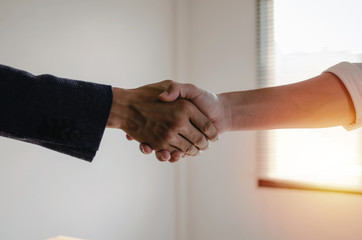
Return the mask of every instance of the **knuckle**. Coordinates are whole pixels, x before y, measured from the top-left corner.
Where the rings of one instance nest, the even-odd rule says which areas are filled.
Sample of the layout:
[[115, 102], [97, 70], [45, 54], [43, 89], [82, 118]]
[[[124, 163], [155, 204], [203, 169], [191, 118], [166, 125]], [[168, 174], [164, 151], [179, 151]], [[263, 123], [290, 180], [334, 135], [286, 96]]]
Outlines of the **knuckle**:
[[159, 150], [163, 149], [165, 144], [162, 142], [158, 142], [154, 144], [153, 146], [153, 150], [156, 152], [157, 151], [161, 151]]
[[192, 102], [191, 104], [190, 102], [186, 100], [181, 99], [179, 100], [178, 100], [182, 111], [185, 112], [190, 112], [193, 108]]
[[187, 147], [186, 153], [193, 156], [197, 154], [198, 150], [194, 145], [189, 145], [191, 146]]
[[181, 117], [182, 116], [175, 116], [171, 122], [170, 120], [167, 124], [167, 130], [164, 130], [169, 133], [167, 134], [173, 134], [171, 133], [178, 132], [181, 128], [182, 130], [183, 125], [184, 125], [182, 120]]
[[156, 136], [161, 139], [168, 139], [172, 134], [173, 130], [172, 122], [165, 122], [167, 123], [157, 125], [154, 132], [155, 136]]
[[207, 139], [203, 136], [201, 137], [197, 140], [195, 144], [198, 148], [203, 150], [207, 148], [208, 147], [208, 143]]
[[163, 138], [165, 143], [167, 144], [173, 142], [175, 138], [174, 134], [170, 131], [168, 131], [164, 134]]
[[184, 85], [190, 89], [196, 89], [197, 88], [194, 84], [188, 83]]
[[169, 79], [167, 79], [163, 81], [165, 82], [163, 83], [172, 83], [173, 81]]
[[213, 123], [209, 120], [206, 121], [202, 124], [204, 125], [202, 125], [200, 130], [204, 133], [209, 132], [211, 129], [213, 125]]
[[158, 151], [168, 148], [170, 144], [169, 139], [171, 137], [165, 136], [159, 136], [159, 137], [155, 142], [153, 146], [152, 145], [153, 150]]
[[172, 80], [168, 79], [166, 81], [165, 79], [162, 83], [167, 89], [174, 88], [176, 86], [176, 82]]
[[174, 81], [167, 79], [168, 80], [165, 80], [162, 82], [168, 86], [174, 84]]

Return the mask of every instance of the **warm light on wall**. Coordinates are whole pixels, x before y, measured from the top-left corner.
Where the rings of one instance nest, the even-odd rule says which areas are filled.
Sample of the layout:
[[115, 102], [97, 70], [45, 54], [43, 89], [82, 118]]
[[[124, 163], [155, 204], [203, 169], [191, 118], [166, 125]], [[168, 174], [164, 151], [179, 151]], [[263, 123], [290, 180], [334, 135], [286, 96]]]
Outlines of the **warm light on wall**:
[[[303, 80], [317, 75], [329, 67], [342, 61], [362, 62], [362, 32], [356, 33], [355, 29], [359, 28], [358, 23], [362, 22], [362, 18], [357, 9], [362, 9], [362, 2], [358, 0], [334, 1], [319, 0], [311, 1], [299, 1], [281, 0], [267, 1], [259, 0], [260, 10], [259, 43], [259, 70], [262, 86], [269, 85], [280, 85]], [[259, 183], [264, 186], [287, 187], [314, 189], [338, 190], [350, 192], [362, 193], [362, 144], [360, 140], [362, 136], [361, 130], [349, 132], [339, 126], [338, 128], [308, 130], [279, 130], [262, 133], [260, 138], [265, 147], [261, 148], [259, 167]]]
[[[288, 130], [271, 133], [273, 140], [273, 153], [269, 158], [269, 164], [267, 170], [263, 175], [263, 178], [297, 182], [314, 185], [325, 188], [341, 188], [352, 191], [361, 191], [361, 181], [362, 171], [360, 149], [359, 143], [360, 131], [348, 132], [340, 128], [335, 128], [326, 130]], [[291, 142], [291, 138], [297, 140]]]

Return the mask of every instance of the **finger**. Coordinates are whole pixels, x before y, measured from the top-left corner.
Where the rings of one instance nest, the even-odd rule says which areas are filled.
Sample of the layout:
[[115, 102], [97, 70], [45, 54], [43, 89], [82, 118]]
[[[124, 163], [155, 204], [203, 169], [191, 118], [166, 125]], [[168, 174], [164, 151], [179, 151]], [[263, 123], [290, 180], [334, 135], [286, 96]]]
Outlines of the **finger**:
[[194, 125], [190, 123], [189, 126], [185, 127], [183, 131], [179, 133], [183, 136], [183, 137], [189, 141], [200, 150], [204, 150], [208, 148], [209, 144], [209, 142], [207, 138], [197, 127], [193, 126]]
[[161, 150], [155, 151], [156, 158], [161, 161], [163, 162], [166, 161], [177, 161], [186, 155], [186, 154], [182, 152], [178, 149], [174, 147], [168, 147], [167, 150]]
[[177, 84], [171, 83], [168, 87], [164, 92], [159, 95], [159, 99], [162, 101], [166, 102], [170, 102], [174, 101], [179, 98], [180, 94], [180, 90]]
[[[191, 142], [180, 135], [177, 135], [172, 138], [169, 142], [169, 144], [167, 148], [160, 150], [156, 150], [155, 153], [157, 159], [161, 161], [170, 161], [168, 160], [176, 161], [183, 157], [183, 156], [188, 155], [195, 156], [199, 154], [199, 149], [191, 143]], [[190, 124], [191, 127], [194, 128], [194, 131], [199, 131], [196, 129]], [[174, 153], [172, 157], [171, 154]], [[177, 152], [181, 152], [182, 153], [177, 153]]]
[[170, 163], [174, 163], [178, 161], [182, 158], [186, 156], [183, 152], [179, 151], [175, 151], [171, 153], [171, 159], [169, 161]]
[[[170, 143], [170, 145], [178, 149], [188, 155], [195, 156], [198, 154], [199, 150], [194, 144], [187, 139], [185, 138], [181, 135], [177, 136], [175, 141]], [[198, 131], [195, 127], [193, 131]]]
[[127, 133], [126, 136], [127, 140], [132, 141], [133, 139], [134, 138], [130, 137]]
[[[174, 163], [178, 161], [182, 158], [186, 156], [186, 154], [178, 150], [172, 151], [170, 159], [168, 160], [170, 163]], [[166, 161], [164, 157], [161, 156], [167, 156], [168, 151], [160, 150], [161, 151], [157, 151], [156, 154], [157, 159], [158, 159], [163, 162]]]
[[156, 151], [155, 153], [156, 157], [159, 161], [163, 162], [167, 161], [171, 159], [171, 155], [170, 152], [163, 150], [159, 150], [161, 151]]
[[199, 111], [198, 109], [194, 108], [192, 114], [190, 114], [190, 122], [211, 141], [216, 141], [218, 138], [218, 132], [212, 121]]
[[166, 102], [170, 102], [174, 101], [179, 98], [183, 98], [191, 100], [195, 98], [201, 94], [201, 91], [195, 86], [191, 84], [187, 84], [171, 83], [165, 91], [159, 95], [159, 99], [162, 101]]
[[145, 143], [140, 143], [139, 147], [140, 147], [141, 152], [145, 154], [149, 154], [152, 153], [153, 150], [150, 145], [149, 145]]

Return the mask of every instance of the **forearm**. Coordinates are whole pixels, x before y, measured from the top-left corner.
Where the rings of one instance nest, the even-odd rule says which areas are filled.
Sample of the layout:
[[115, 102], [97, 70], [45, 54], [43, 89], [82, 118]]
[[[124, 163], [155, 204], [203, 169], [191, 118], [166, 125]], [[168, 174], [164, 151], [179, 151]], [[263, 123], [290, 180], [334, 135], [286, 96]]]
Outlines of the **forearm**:
[[45, 75], [35, 76], [27, 72], [6, 66], [0, 65], [0, 136], [8, 137], [40, 145], [47, 148], [90, 161], [92, 160], [98, 148], [101, 141], [108, 116], [112, 98], [112, 90], [110, 86], [92, 83], [61, 78], [50, 75]]
[[109, 128], [116, 128], [124, 130], [121, 124], [125, 122], [123, 118], [125, 117], [126, 113], [125, 114], [127, 101], [126, 98], [126, 93], [125, 95], [126, 90], [119, 88], [117, 88], [113, 87], [113, 96], [112, 103], [109, 116], [106, 127]]
[[226, 112], [225, 117], [229, 119], [228, 126], [228, 131], [247, 130], [257, 130], [289, 128], [317, 128], [347, 125], [355, 121], [355, 112], [353, 104], [348, 92], [341, 81], [334, 75], [330, 73], [324, 73], [324, 74], [308, 80], [294, 84], [248, 91], [224, 93], [219, 95], [224, 103]]

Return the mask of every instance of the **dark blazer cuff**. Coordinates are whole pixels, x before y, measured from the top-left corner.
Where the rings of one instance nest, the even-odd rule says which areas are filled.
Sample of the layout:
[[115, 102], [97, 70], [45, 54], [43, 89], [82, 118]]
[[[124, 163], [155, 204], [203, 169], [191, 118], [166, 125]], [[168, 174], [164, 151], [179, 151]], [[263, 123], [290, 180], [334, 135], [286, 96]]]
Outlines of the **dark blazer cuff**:
[[108, 119], [112, 102], [113, 95], [111, 86], [61, 78], [50, 75], [45, 75], [35, 76], [26, 72], [9, 67], [0, 65], [0, 135], [32, 143], [79, 158], [89, 161], [93, 159], [99, 147]]

